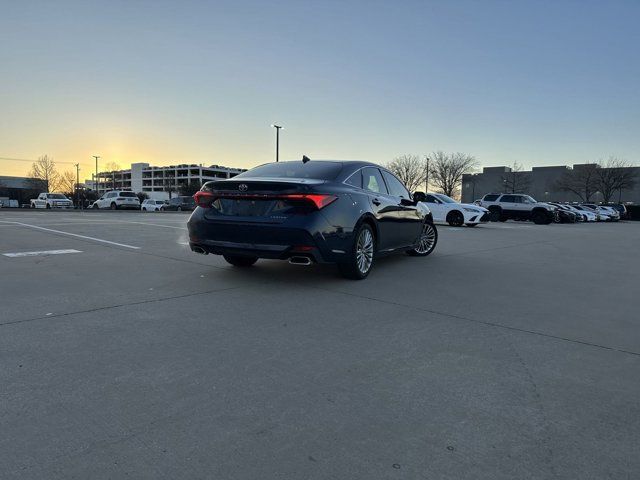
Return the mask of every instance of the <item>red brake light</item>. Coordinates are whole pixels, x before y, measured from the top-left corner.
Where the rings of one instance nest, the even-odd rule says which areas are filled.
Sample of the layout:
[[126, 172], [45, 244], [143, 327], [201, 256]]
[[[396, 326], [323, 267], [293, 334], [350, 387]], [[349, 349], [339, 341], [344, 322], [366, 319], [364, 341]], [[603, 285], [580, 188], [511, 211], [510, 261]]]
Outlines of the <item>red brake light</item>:
[[226, 194], [198, 191], [193, 197], [197, 205], [203, 208], [210, 208], [213, 201], [217, 198], [242, 199], [254, 199], [258, 200], [279, 199], [310, 202], [318, 210], [323, 208], [335, 201], [338, 197], [333, 195], [325, 194], [284, 194], [280, 195], [246, 194]]
[[302, 200], [311, 201], [318, 210], [323, 208], [335, 201], [337, 197], [333, 195], [323, 194], [289, 194], [285, 195], [282, 195], [282, 198], [296, 200]]
[[197, 191], [193, 197], [195, 202], [199, 207], [204, 208], [211, 208], [211, 204], [214, 200], [214, 196], [212, 193], [203, 191]]

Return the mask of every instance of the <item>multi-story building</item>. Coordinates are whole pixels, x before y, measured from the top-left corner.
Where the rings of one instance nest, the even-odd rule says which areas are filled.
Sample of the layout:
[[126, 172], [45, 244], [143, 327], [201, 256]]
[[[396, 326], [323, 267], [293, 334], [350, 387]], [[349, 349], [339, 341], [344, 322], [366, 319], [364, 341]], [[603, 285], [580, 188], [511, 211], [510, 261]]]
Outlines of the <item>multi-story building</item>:
[[136, 192], [144, 192], [151, 198], [161, 200], [168, 199], [170, 191], [174, 197], [182, 185], [197, 182], [203, 183], [207, 181], [223, 178], [231, 178], [247, 170], [214, 165], [207, 167], [200, 165], [189, 165], [185, 164], [154, 167], [147, 163], [132, 163], [130, 169], [98, 173], [97, 182], [90, 180], [85, 180], [85, 186], [101, 194], [110, 190], [130, 190]]
[[[462, 202], [470, 203], [488, 193], [525, 193], [540, 201], [572, 202], [581, 200], [579, 196], [572, 192], [562, 190], [557, 183], [567, 174], [576, 173], [585, 168], [593, 168], [592, 164], [575, 164], [572, 168], [567, 166], [550, 166], [534, 167], [529, 171], [514, 172], [510, 167], [503, 166], [497, 167], [485, 167], [481, 173], [463, 175], [461, 192]], [[625, 167], [635, 174], [636, 181], [634, 187], [616, 191], [611, 200], [618, 202], [631, 202], [640, 205], [640, 167]], [[603, 200], [601, 192], [595, 191], [591, 197], [591, 201], [598, 202]]]

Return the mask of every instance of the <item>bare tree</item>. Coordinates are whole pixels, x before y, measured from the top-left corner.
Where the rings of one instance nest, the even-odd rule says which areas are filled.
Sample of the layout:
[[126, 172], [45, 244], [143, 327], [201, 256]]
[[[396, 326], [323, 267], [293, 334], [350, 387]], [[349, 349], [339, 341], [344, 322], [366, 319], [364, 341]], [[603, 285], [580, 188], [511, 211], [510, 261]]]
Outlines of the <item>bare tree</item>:
[[61, 192], [73, 197], [75, 191], [76, 185], [76, 176], [74, 172], [68, 170], [63, 172], [60, 176], [58, 188]]
[[140, 192], [136, 193], [136, 195], [142, 205], [143, 201], [149, 198], [149, 195], [145, 192]]
[[523, 171], [523, 167], [515, 161], [510, 171], [502, 175], [500, 188], [504, 189], [505, 193], [526, 193], [531, 185], [531, 178], [529, 174]]
[[163, 186], [163, 190], [168, 193], [170, 200], [172, 197], [172, 193], [176, 192], [176, 187], [173, 179], [169, 177], [169, 179], [164, 180]]
[[574, 193], [584, 202], [590, 202], [592, 197], [598, 190], [598, 169], [601, 167], [595, 163], [589, 163], [587, 164], [578, 166], [573, 169], [567, 171], [555, 182], [554, 187], [557, 190]]
[[606, 162], [602, 161], [599, 162], [600, 168], [596, 169], [596, 184], [603, 197], [604, 203], [609, 203], [617, 191], [621, 195], [622, 190], [633, 188], [636, 180], [636, 171], [631, 168], [632, 166], [630, 163], [616, 157], [611, 156]]
[[28, 177], [36, 180], [32, 184], [33, 189], [44, 189], [45, 191], [52, 192], [58, 190], [60, 183], [60, 175], [57, 170], [54, 160], [47, 155], [45, 155], [38, 158], [37, 162], [33, 162], [31, 169], [28, 174]]
[[405, 185], [410, 192], [413, 192], [420, 189], [426, 183], [427, 174], [426, 161], [418, 155], [404, 154], [395, 158], [390, 162], [386, 164], [386, 168], [397, 176]]
[[192, 180], [187, 183], [183, 183], [178, 186], [178, 193], [183, 196], [191, 196], [201, 189], [202, 185], [199, 180]]
[[112, 171], [117, 171], [121, 169], [120, 165], [117, 162], [113, 161], [112, 161], [105, 164], [105, 171], [114, 172]]
[[462, 176], [475, 170], [478, 164], [477, 160], [471, 155], [459, 152], [455, 153], [447, 153], [439, 151], [431, 154], [431, 164], [429, 170], [429, 177], [430, 183], [437, 187], [446, 195], [453, 197], [457, 195], [460, 186], [462, 182]]

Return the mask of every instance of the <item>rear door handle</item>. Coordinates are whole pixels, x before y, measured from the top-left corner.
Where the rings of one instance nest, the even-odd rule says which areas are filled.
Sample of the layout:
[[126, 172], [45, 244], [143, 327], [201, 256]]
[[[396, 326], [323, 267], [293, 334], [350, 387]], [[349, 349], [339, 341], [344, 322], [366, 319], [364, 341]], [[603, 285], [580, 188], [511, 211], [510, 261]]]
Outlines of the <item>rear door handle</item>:
[[372, 202], [374, 205], [378, 206], [382, 203], [376, 198], [375, 197], [372, 201]]

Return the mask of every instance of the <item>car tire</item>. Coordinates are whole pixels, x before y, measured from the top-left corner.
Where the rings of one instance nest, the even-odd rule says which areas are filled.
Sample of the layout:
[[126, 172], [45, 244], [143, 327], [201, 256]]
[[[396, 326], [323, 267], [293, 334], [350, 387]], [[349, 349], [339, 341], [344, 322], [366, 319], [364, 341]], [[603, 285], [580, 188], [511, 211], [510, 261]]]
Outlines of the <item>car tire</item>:
[[446, 220], [449, 225], [453, 227], [459, 227], [463, 226], [464, 222], [464, 215], [459, 211], [454, 210], [448, 213]]
[[371, 226], [367, 223], [362, 223], [356, 232], [353, 238], [353, 244], [348, 254], [347, 261], [338, 263], [338, 268], [342, 276], [349, 279], [357, 280], [361, 280], [367, 277], [373, 267], [376, 250], [376, 240], [374, 232]]
[[178, 212], [181, 212], [182, 210], [181, 206], [178, 206], [177, 209]]
[[531, 220], [532, 220], [534, 224], [539, 225], [548, 224], [552, 222], [547, 218], [547, 216], [544, 212], [540, 211], [537, 211], [532, 213]]
[[51, 205], [50, 204], [46, 204], [46, 209], [51, 209]]
[[230, 264], [237, 267], [247, 267], [251, 266], [257, 262], [258, 257], [249, 256], [231, 255], [223, 255], [224, 259]]
[[437, 245], [438, 235], [437, 229], [433, 223], [425, 222], [421, 236], [419, 244], [416, 248], [407, 251], [407, 254], [411, 256], [427, 256], [432, 253], [436, 246]]
[[117, 208], [118, 208], [116, 203], [114, 202], [112, 202], [110, 206], [110, 209], [113, 210], [117, 210]]
[[146, 212], [147, 211], [146, 207], [142, 207], [142, 211]]
[[99, 208], [98, 204], [96, 203], [95, 202], [92, 208], [96, 210]]
[[502, 216], [502, 212], [500, 207], [490, 207], [489, 210], [490, 213], [489, 218], [491, 222], [499, 222]]

